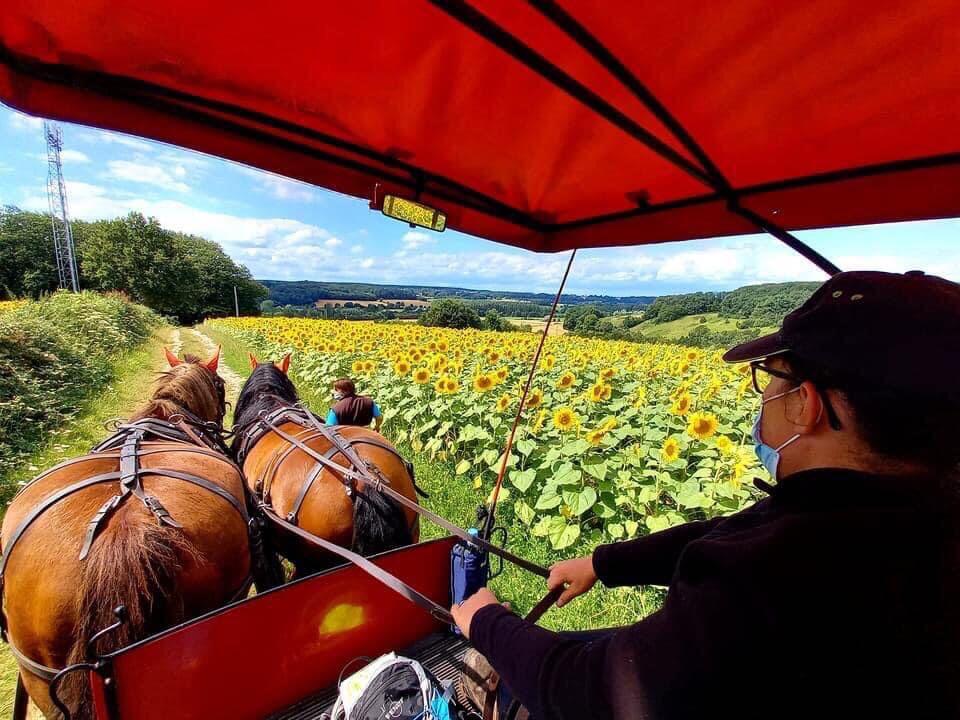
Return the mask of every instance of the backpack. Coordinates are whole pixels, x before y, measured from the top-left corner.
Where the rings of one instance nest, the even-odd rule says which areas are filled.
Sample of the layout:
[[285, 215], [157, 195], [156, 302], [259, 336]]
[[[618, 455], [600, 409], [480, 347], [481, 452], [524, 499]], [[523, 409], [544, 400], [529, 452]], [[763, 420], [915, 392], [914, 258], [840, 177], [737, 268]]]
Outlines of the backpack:
[[450, 701], [453, 688], [442, 689], [438, 681], [417, 661], [393, 653], [389, 653], [376, 659], [340, 683], [338, 697], [332, 711], [332, 720], [451, 720]]

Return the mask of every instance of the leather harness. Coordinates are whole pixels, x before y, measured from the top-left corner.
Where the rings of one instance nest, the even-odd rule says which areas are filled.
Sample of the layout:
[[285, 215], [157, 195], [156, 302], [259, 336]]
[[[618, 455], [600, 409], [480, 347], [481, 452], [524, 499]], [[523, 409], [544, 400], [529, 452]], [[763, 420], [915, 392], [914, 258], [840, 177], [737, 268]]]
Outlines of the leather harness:
[[[152, 513], [160, 525], [177, 528], [181, 527], [156, 497], [145, 492], [142, 481], [144, 476], [161, 476], [188, 482], [215, 494], [229, 503], [247, 524], [249, 519], [244, 500], [239, 499], [218, 484], [196, 475], [162, 467], [148, 468], [140, 467], [140, 457], [163, 452], [191, 452], [217, 458], [232, 465], [242, 477], [240, 470], [230, 459], [218, 425], [205, 422], [185, 412], [173, 416], [168, 420], [149, 418], [118, 425], [114, 434], [92, 449], [89, 454], [60, 463], [34, 479], [27, 487], [63, 468], [91, 460], [99, 460], [105, 457], [118, 457], [120, 465], [119, 470], [99, 474], [73, 483], [51, 494], [31, 510], [14, 530], [0, 558], [0, 601], [3, 593], [5, 571], [13, 550], [26, 531], [44, 512], [64, 498], [96, 484], [119, 481], [119, 492], [106, 501], [89, 521], [79, 558], [84, 561], [104, 524], [129, 498], [134, 497]], [[23, 654], [9, 639], [5, 615], [0, 607], [0, 631], [18, 662], [32, 673], [49, 681], [61, 671], [36, 662]], [[232, 600], [244, 596], [250, 588], [252, 578], [248, 576]], [[167, 443], [184, 443], [189, 447], [171, 449]]]
[[[473, 535], [413, 501], [390, 486], [390, 482], [374, 464], [358, 455], [351, 445], [360, 443], [345, 439], [334, 426], [327, 426], [305, 407], [284, 406], [261, 415], [258, 422], [267, 428], [259, 431], [259, 437], [271, 430], [290, 444], [273, 456], [283, 458], [295, 450], [303, 452], [318, 462], [307, 478], [297, 498], [300, 502], [321, 470], [326, 468], [343, 483], [349, 496], [355, 493], [358, 481], [383, 493], [403, 506], [422, 516], [473, 546], [482, 548], [512, 563], [544, 578], [549, 577], [549, 570], [530, 561], [515, 555], [477, 535]], [[281, 520], [269, 504], [269, 482], [257, 482], [257, 492], [261, 499], [260, 505], [271, 519]], [[307, 441], [322, 436], [331, 443], [331, 448], [323, 454], [307, 445]], [[292, 436], [278, 426], [288, 421], [299, 425], [305, 429]], [[342, 466], [331, 458], [340, 453], [350, 462], [351, 467]], [[270, 481], [278, 463], [271, 462], [264, 480]], [[371, 439], [369, 443], [386, 449], [400, 457], [395, 449]], [[326, 547], [328, 541], [323, 541], [323, 546], [335, 553], [343, 549], [332, 544], [337, 550]], [[293, 524], [289, 519], [284, 521], [285, 527]], [[300, 510], [296, 504], [291, 512]], [[248, 451], [252, 445], [244, 443]]]

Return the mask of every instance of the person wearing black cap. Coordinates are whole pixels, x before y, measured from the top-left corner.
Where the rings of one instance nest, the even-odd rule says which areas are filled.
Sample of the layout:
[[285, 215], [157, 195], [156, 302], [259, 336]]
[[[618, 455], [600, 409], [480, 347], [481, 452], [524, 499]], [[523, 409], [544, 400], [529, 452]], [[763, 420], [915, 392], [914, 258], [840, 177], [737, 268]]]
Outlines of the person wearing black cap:
[[631, 541], [597, 547], [592, 556], [561, 562], [551, 569], [549, 588], [565, 587], [559, 606], [592, 588], [598, 579], [608, 586], [655, 584], [670, 586], [662, 609], [636, 624], [581, 637], [554, 633], [526, 622], [501, 605], [487, 588], [452, 609], [457, 623], [535, 720], [578, 718], [960, 718], [960, 501], [957, 471], [960, 464], [960, 285], [920, 273], [846, 272], [832, 277], [802, 306], [787, 316], [778, 332], [731, 349], [724, 357], [728, 362], [750, 362], [761, 404], [753, 433], [758, 455], [774, 481], [757, 483], [769, 496], [735, 515], [682, 525]]

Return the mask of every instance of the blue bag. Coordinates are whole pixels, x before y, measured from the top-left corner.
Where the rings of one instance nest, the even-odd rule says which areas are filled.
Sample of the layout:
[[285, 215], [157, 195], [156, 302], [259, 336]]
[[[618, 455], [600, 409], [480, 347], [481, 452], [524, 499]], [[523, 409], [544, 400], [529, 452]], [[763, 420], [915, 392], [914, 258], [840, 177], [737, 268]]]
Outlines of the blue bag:
[[[490, 578], [490, 568], [488, 552], [462, 541], [451, 550], [451, 595], [453, 603], [459, 603], [469, 597], [482, 587], [486, 586]], [[477, 536], [478, 532], [475, 528], [470, 528], [468, 532], [473, 536]], [[454, 628], [454, 632], [460, 634], [459, 628]]]

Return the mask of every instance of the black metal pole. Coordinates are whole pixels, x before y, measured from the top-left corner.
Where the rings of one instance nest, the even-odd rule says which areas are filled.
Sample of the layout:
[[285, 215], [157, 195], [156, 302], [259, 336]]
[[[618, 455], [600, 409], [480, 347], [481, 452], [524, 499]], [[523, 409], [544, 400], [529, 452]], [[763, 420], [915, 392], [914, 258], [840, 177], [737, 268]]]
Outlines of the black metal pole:
[[728, 203], [729, 210], [754, 224], [757, 228], [766, 232], [779, 240], [810, 261], [829, 275], [833, 276], [841, 272], [840, 268], [808, 245], [802, 242], [788, 231], [764, 217], [742, 206], [734, 200]]

